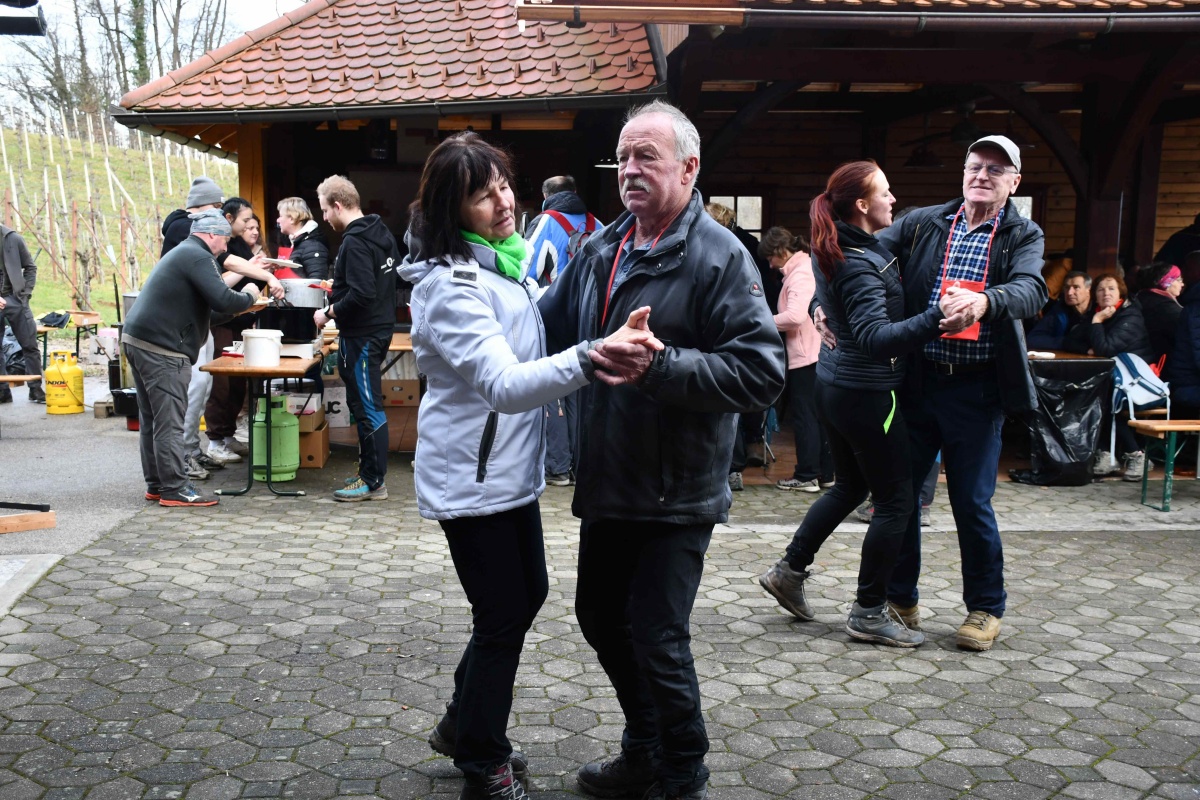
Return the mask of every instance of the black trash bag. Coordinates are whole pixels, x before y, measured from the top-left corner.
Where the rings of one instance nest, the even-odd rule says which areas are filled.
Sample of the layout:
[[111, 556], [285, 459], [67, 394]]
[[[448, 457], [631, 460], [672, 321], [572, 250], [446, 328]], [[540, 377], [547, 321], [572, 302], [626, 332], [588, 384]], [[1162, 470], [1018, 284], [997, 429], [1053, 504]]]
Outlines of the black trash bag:
[[1038, 406], [1027, 418], [1031, 442], [1031, 470], [1010, 470], [1010, 477], [1015, 481], [1036, 485], [1081, 486], [1091, 483], [1093, 458], [1100, 446], [1101, 424], [1106, 408], [1111, 402], [1112, 383], [1111, 368], [1074, 381], [1063, 374], [1051, 376], [1034, 374], [1034, 382], [1039, 401]]
[[[3, 360], [7, 375], [20, 375], [25, 374], [25, 361], [22, 349], [11, 329], [6, 329], [0, 346], [0, 356]], [[4, 328], [0, 323], [0, 329]]]

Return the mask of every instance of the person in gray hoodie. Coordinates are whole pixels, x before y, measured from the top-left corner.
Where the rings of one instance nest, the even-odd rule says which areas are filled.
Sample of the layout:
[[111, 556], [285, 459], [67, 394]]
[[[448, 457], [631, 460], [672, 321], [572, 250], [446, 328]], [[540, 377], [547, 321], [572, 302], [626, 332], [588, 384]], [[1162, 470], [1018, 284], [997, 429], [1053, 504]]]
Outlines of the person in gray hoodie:
[[648, 329], [649, 308], [638, 308], [623, 327], [604, 340], [580, 342], [559, 353], [547, 356], [543, 324], [536, 306], [536, 283], [525, 277], [529, 249], [515, 227], [511, 164], [507, 155], [471, 132], [445, 140], [427, 159], [414, 207], [410, 241], [419, 241], [420, 260], [401, 267], [401, 277], [415, 285], [411, 299], [413, 350], [428, 387], [420, 403], [414, 477], [421, 516], [438, 520], [446, 535], [452, 559], [472, 608], [474, 630], [454, 677], [454, 696], [429, 741], [434, 750], [452, 757], [467, 779], [460, 798], [525, 798], [526, 759], [513, 751], [506, 734], [516, 671], [524, 638], [548, 592], [538, 497], [544, 492], [545, 419], [542, 406], [597, 379], [614, 386], [637, 377], [630, 356], [643, 351], [642, 370], [649, 366], [651, 349], [663, 348]]

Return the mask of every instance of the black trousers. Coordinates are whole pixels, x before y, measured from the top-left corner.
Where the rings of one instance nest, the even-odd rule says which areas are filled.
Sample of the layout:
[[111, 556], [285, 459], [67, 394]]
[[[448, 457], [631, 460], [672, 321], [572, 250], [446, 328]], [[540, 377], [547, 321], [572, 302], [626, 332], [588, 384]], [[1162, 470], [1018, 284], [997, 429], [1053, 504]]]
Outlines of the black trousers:
[[539, 503], [535, 501], [525, 506], [492, 515], [441, 521], [457, 573], [471, 606], [474, 629], [454, 675], [455, 690], [447, 712], [457, 718], [455, 765], [465, 774], [481, 776], [491, 767], [506, 760], [513, 750], [505, 733], [512, 704], [514, 682], [524, 638], [546, 598], [548, 585]]
[[858, 583], [857, 600], [862, 607], [877, 607], [885, 602], [888, 582], [896, 563], [907, 525], [914, 508], [908, 431], [892, 392], [844, 389], [816, 381], [817, 411], [826, 428], [835, 465], [836, 485], [815, 502], [808, 512], [787, 549], [787, 561], [793, 569], [804, 570], [811, 564], [820, 548], [833, 531], [870, 493], [873, 497], [874, 511], [863, 544]]
[[816, 363], [807, 366], [788, 370], [787, 377], [788, 395], [788, 416], [792, 426], [797, 460], [793, 475], [796, 480], [805, 481], [816, 479], [826, 482], [832, 479], [834, 474], [832, 455], [826, 433], [817, 415], [816, 386]]
[[704, 785], [710, 773], [702, 761], [710, 746], [701, 713], [701, 699], [690, 644], [690, 616], [702, 575], [704, 556], [711, 538], [713, 524], [680, 525], [658, 522], [584, 519], [581, 526], [576, 613], [584, 638], [593, 647], [615, 690], [626, 720], [622, 741], [623, 750], [657, 758], [657, 776], [669, 796], [686, 793]]

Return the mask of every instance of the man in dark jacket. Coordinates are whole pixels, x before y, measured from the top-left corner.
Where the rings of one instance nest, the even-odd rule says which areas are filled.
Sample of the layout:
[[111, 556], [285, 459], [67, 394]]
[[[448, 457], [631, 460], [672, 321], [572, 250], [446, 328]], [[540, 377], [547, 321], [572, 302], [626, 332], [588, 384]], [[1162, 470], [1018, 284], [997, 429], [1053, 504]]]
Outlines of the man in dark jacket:
[[345, 502], [387, 499], [386, 478], [388, 446], [388, 428], [382, 400], [381, 369], [395, 326], [396, 269], [401, 260], [395, 239], [378, 215], [363, 215], [356, 187], [343, 176], [330, 176], [316, 190], [325, 222], [343, 237], [334, 265], [331, 303], [313, 314], [318, 329], [335, 319], [339, 333], [338, 368], [346, 387], [347, 403], [356, 420], [359, 442], [359, 472], [357, 480], [334, 492], [334, 500]]
[[193, 180], [185, 202], [185, 208], [173, 210], [165, 219], [162, 226], [163, 241], [160, 254], [160, 258], [187, 239], [190, 234], [192, 221], [189, 215], [211, 208], [220, 209], [225, 199], [221, 190], [213, 180], [205, 176], [199, 176]]
[[226, 219], [218, 210], [206, 210], [192, 216], [192, 234], [157, 263], [144, 285], [122, 329], [123, 351], [133, 372], [139, 403], [141, 463], [147, 486], [146, 498], [167, 506], [209, 506], [218, 504], [216, 497], [200, 495], [188, 480], [184, 442], [184, 420], [191, 366], [208, 338], [210, 319], [244, 312], [258, 297], [258, 288], [252, 285], [243, 292], [233, 292], [222, 278], [214, 257], [225, 250], [232, 231]]
[[1192, 225], [1178, 231], [1171, 235], [1160, 250], [1155, 256], [1154, 261], [1163, 262], [1183, 268], [1188, 255], [1194, 252], [1200, 251], [1200, 214], [1196, 214]]
[[[37, 340], [37, 325], [30, 308], [29, 302], [35, 287], [37, 267], [22, 236], [12, 229], [0, 223], [0, 315], [0, 340], [3, 340], [5, 323], [13, 329], [13, 333], [21, 347], [24, 358], [26, 375], [42, 375], [41, 356]], [[45, 394], [40, 380], [28, 383], [30, 402], [45, 403]], [[11, 402], [12, 396], [8, 384], [0, 384], [0, 402]], [[0, 356], [0, 374], [6, 374], [4, 359]]]
[[[898, 257], [904, 282], [907, 316], [922, 314], [946, 295], [945, 312], [965, 328], [928, 344], [912, 358], [901, 405], [910, 430], [915, 495], [941, 449], [962, 557], [963, 597], [969, 614], [957, 633], [957, 645], [963, 649], [988, 650], [996, 638], [1005, 609], [1002, 545], [991, 501], [995, 490], [1004, 414], [1032, 411], [1037, 401], [1028, 364], [1022, 320], [1036, 315], [1046, 302], [1047, 292], [1042, 274], [1045, 235], [1035, 223], [1022, 217], [1009, 199], [1020, 183], [1020, 149], [1006, 136], [987, 136], [970, 145], [964, 167], [963, 197], [941, 206], [917, 209], [877, 236]], [[917, 583], [920, 567], [920, 526], [914, 513], [889, 590], [889, 601], [911, 628], [919, 622]]]
[[607, 797], [704, 798], [708, 771], [703, 762], [708, 746], [689, 634], [689, 621], [714, 523], [726, 521], [732, 497], [727, 480], [738, 412], [760, 411], [777, 399], [785, 378], [785, 354], [749, 255], [732, 234], [709, 217], [694, 183], [699, 169], [700, 138], [693, 124], [675, 107], [658, 101], [631, 112], [618, 140], [618, 184], [627, 213], [588, 240], [572, 265], [540, 300], [549, 353], [614, 332], [639, 306], [651, 306], [649, 325], [667, 347], [632, 371], [644, 370], [637, 385], [613, 387], [598, 383], [580, 390], [578, 474], [572, 510], [581, 520], [576, 611], [580, 626], [615, 688], [626, 721], [620, 757], [580, 768], [577, 780], [585, 792]]
[[1062, 350], [1069, 332], [1090, 316], [1092, 279], [1087, 273], [1080, 271], [1071, 271], [1063, 279], [1061, 297], [1052, 304], [1041, 319], [1030, 331], [1028, 337], [1028, 348], [1035, 350]]

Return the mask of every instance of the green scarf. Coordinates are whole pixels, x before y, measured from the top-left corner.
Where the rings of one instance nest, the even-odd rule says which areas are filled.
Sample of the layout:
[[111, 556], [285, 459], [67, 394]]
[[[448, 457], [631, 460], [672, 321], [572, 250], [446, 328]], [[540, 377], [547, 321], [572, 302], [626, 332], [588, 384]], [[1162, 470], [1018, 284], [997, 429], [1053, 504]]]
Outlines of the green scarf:
[[520, 282], [523, 278], [525, 272], [524, 263], [527, 251], [524, 238], [516, 232], [506, 239], [496, 242], [491, 242], [472, 232], [460, 229], [460, 233], [466, 241], [487, 247], [495, 251], [497, 268], [499, 273]]

